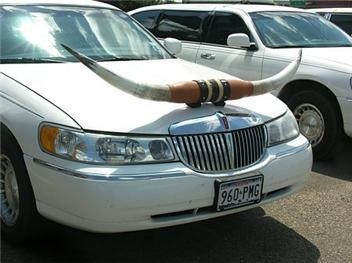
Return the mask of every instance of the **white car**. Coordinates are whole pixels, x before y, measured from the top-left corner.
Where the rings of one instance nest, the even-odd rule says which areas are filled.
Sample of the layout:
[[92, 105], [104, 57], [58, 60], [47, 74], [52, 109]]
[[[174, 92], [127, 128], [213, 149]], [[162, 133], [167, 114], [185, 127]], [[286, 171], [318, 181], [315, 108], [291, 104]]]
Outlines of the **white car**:
[[319, 14], [325, 18], [338, 26], [351, 36], [352, 36], [352, 8], [346, 8], [348, 7], [344, 8], [319, 8], [311, 9], [309, 10]]
[[40, 215], [65, 225], [93, 232], [121, 232], [162, 227], [186, 223], [222, 216], [252, 208], [281, 198], [296, 192], [303, 186], [312, 166], [312, 152], [309, 142], [300, 133], [292, 113], [285, 104], [267, 92], [281, 86], [293, 76], [299, 65], [301, 54], [281, 73], [263, 81], [243, 81], [221, 72], [175, 58], [148, 32], [124, 12], [105, 4], [87, 1], [26, 1], [5, 0], [0, 5], [0, 29], [2, 33], [0, 60], [1, 171], [0, 186], [1, 208], [1, 230], [3, 235], [13, 241], [24, 240], [36, 234]]
[[182, 51], [178, 56], [183, 59], [214, 68], [244, 79], [253, 80], [263, 79], [278, 72], [290, 62], [299, 48], [303, 48], [303, 57], [301, 65], [293, 79], [284, 86], [281, 90], [274, 93], [288, 105], [293, 112], [299, 124], [300, 130], [310, 141], [313, 147], [314, 159], [327, 159], [333, 157], [341, 145], [345, 134], [352, 138], [352, 39], [330, 22], [316, 14], [305, 10], [286, 7], [262, 5], [218, 4], [180, 4], [178, 5], [163, 5], [146, 7], [131, 11], [130, 14], [160, 39], [169, 37], [182, 40], [183, 44]]

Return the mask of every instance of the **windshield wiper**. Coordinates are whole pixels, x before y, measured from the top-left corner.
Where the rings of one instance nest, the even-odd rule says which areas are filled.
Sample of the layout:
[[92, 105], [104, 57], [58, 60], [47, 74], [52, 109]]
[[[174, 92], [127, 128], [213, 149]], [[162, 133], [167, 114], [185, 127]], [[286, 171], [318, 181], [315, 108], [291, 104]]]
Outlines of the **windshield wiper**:
[[278, 48], [302, 48], [313, 47], [315, 46], [307, 45], [283, 45], [279, 46], [270, 47], [275, 49], [276, 48], [280, 49]]
[[148, 60], [148, 58], [146, 57], [129, 57], [125, 56], [127, 57], [111, 56], [107, 56], [105, 57], [101, 57], [98, 59], [94, 59], [99, 62], [117, 61], [125, 61], [142, 60]]
[[61, 60], [56, 59], [44, 58], [31, 58], [23, 57], [19, 57], [17, 58], [0, 58], [0, 63], [2, 64], [19, 63], [61, 63], [66, 62]]
[[96, 61], [100, 62], [109, 61], [122, 61], [139, 60], [148, 60], [149, 58], [145, 56], [138, 57], [134, 56], [116, 56], [111, 54], [107, 54], [107, 55], [96, 56], [92, 56], [90, 57]]

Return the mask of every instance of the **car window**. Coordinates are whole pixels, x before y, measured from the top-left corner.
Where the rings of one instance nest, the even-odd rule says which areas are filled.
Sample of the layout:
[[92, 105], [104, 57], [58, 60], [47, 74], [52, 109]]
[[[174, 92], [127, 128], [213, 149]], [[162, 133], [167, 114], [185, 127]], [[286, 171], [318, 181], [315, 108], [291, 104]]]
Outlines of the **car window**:
[[264, 12], [252, 13], [251, 16], [260, 37], [265, 46], [273, 48], [302, 47], [331, 47], [352, 46], [352, 40], [344, 34], [334, 25], [322, 17], [316, 14], [297, 12], [283, 12]]
[[155, 36], [162, 38], [171, 37], [186, 41], [193, 41], [198, 42], [201, 40], [202, 30], [202, 24], [207, 15], [207, 12], [185, 11], [165, 11], [162, 16], [159, 22], [155, 31]]
[[100, 61], [109, 60], [158, 59], [169, 58], [172, 56], [156, 40], [126, 14], [120, 11], [111, 9], [52, 6], [36, 6], [6, 6], [0, 7], [1, 14], [2, 14], [0, 26], [1, 37], [0, 40], [0, 55], [1, 63], [15, 63], [17, 59], [21, 58], [27, 61], [38, 61], [46, 59], [56, 59], [60, 61], [76, 61], [60, 44], [65, 44], [92, 58]]
[[245, 23], [242, 18], [235, 14], [231, 13], [221, 12], [217, 12], [214, 16], [209, 29], [205, 42], [214, 44], [227, 45], [227, 39], [230, 34], [237, 33], [245, 33], [251, 38], [249, 31]]
[[146, 28], [150, 31], [153, 32], [154, 29], [156, 24], [156, 21], [160, 13], [161, 12], [157, 10], [153, 10], [151, 11], [147, 11], [134, 14], [132, 16]]
[[352, 35], [352, 14], [333, 14], [331, 17], [331, 22], [335, 23], [337, 25], [347, 33], [350, 35]]

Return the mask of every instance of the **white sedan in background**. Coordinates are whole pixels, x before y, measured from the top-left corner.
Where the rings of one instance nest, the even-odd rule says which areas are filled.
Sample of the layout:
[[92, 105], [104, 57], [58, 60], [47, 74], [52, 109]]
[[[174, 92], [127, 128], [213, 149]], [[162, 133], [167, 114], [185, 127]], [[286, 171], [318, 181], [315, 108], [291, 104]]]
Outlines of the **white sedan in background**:
[[352, 37], [352, 8], [346, 8], [348, 7], [344, 8], [321, 8], [311, 9], [309, 10], [319, 14], [325, 18], [338, 26], [348, 34]]
[[2, 33], [0, 59], [1, 175], [0, 181], [1, 215], [1, 231], [4, 237], [16, 242], [35, 236], [40, 228], [40, 215], [68, 226], [94, 232], [121, 232], [162, 227], [198, 221], [242, 211], [285, 197], [301, 189], [311, 169], [312, 155], [310, 144], [300, 133], [294, 117], [285, 104], [270, 94], [259, 95], [283, 86], [295, 74], [300, 62], [301, 54], [282, 72], [264, 81], [243, 81], [221, 72], [175, 58], [152, 36], [124, 12], [105, 4], [88, 1], [25, 1], [5, 0], [0, 3], [0, 29]]
[[299, 49], [303, 48], [303, 56], [301, 65], [293, 79], [282, 88], [274, 93], [288, 105], [293, 112], [299, 125], [301, 133], [306, 136], [312, 145], [315, 159], [327, 159], [333, 157], [340, 147], [346, 134], [352, 138], [352, 39], [336, 26], [320, 16], [312, 12], [294, 8], [270, 5], [210, 4], [179, 4], [175, 5], [162, 5], [146, 7], [131, 11], [130, 14], [160, 39], [170, 37], [180, 39], [183, 43], [182, 51], [178, 56], [183, 59], [214, 68], [244, 79], [256, 80], [265, 78], [282, 70], [293, 58]]

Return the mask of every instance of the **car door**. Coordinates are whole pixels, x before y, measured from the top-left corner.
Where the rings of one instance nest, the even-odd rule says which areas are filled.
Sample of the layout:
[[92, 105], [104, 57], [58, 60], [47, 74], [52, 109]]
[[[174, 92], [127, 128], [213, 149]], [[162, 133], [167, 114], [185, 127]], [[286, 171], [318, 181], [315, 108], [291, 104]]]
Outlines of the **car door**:
[[243, 19], [237, 14], [230, 12], [218, 11], [213, 14], [206, 35], [205, 40], [200, 45], [196, 61], [197, 64], [201, 64], [230, 74], [243, 79], [250, 80], [256, 80], [261, 79], [261, 72], [263, 57], [263, 52], [259, 49], [255, 48], [251, 49], [229, 47], [227, 44], [227, 38], [230, 34], [237, 33], [246, 33], [253, 42], [253, 38], [249, 29]]
[[164, 39], [168, 37], [175, 38], [182, 41], [182, 50], [180, 54], [177, 54], [177, 56], [188, 61], [195, 62], [201, 39], [203, 31], [202, 27], [205, 20], [209, 13], [205, 11], [195, 11], [173, 10], [165, 10], [162, 14], [160, 18], [154, 31], [155, 36], [160, 39]]

